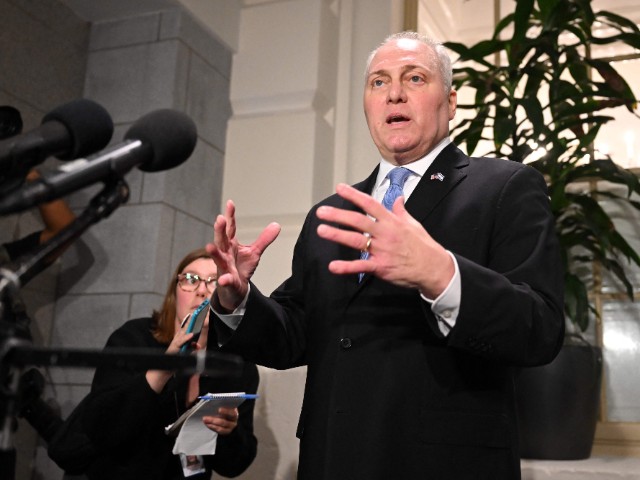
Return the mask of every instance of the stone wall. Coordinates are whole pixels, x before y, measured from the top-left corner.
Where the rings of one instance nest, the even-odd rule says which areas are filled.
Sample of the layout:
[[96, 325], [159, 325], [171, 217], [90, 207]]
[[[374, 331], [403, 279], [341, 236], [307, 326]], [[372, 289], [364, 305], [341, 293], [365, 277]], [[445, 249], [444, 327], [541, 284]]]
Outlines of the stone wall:
[[[36, 127], [46, 112], [69, 100], [84, 97], [97, 101], [111, 114], [116, 128], [111, 144], [120, 143], [130, 125], [147, 112], [165, 107], [185, 112], [197, 125], [199, 137], [195, 152], [184, 164], [165, 172], [144, 173], [136, 168], [124, 176], [132, 191], [128, 202], [84, 233], [52, 268], [32, 281], [23, 291], [32, 317], [35, 344], [67, 348], [101, 348], [111, 332], [129, 318], [150, 314], [159, 305], [176, 262], [189, 250], [203, 246], [212, 237], [212, 220], [219, 211], [225, 152], [227, 120], [231, 113], [229, 91], [232, 51], [180, 7], [119, 20], [88, 24], [54, 0], [23, 3], [1, 0], [0, 33], [4, 47], [0, 54], [0, 104], [12, 105], [24, 113], [25, 131]], [[50, 368], [45, 372], [48, 380], [45, 397], [59, 407], [65, 417], [89, 389], [94, 369]], [[39, 479], [59, 479], [62, 473], [48, 458], [42, 444], [33, 458], [34, 436], [27, 423], [22, 425], [16, 438], [20, 450], [18, 478], [29, 478], [32, 467]], [[8, 241], [40, 228], [37, 211], [1, 218], [0, 241]], [[66, 198], [76, 214], [82, 212], [102, 185], [82, 189]], [[42, 163], [43, 171], [57, 167], [55, 158]]]

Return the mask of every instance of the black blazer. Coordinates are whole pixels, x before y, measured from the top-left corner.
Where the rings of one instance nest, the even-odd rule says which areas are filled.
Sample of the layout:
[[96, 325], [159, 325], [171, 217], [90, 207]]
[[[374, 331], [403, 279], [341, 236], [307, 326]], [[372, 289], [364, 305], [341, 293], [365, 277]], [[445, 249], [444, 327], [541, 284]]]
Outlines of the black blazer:
[[[542, 364], [553, 359], [561, 345], [563, 334], [563, 273], [544, 178], [533, 169], [511, 161], [468, 157], [451, 144], [440, 153], [405, 204], [407, 209], [435, 239], [455, 255], [460, 269], [462, 294], [457, 324], [446, 338], [441, 334], [434, 315], [416, 290], [398, 287], [369, 275], [359, 284], [356, 275], [336, 276], [326, 268], [331, 259], [357, 259], [359, 252], [319, 238], [315, 232], [319, 223], [313, 207], [307, 218], [295, 248], [291, 276], [268, 299], [252, 284], [245, 316], [222, 350], [239, 353], [253, 362], [281, 369], [307, 364], [308, 372], [298, 431], [300, 442], [299, 478], [332, 480], [419, 479], [519, 479], [520, 474], [513, 381], [514, 367]], [[357, 208], [334, 194], [319, 204], [349, 209]], [[369, 194], [376, 180], [377, 168], [366, 180], [355, 187]]]
[[[146, 368], [128, 365], [105, 366], [97, 368], [92, 384], [91, 392], [86, 399], [81, 421], [84, 432], [93, 444], [96, 455], [86, 473], [88, 480], [124, 480], [135, 479], [172, 480], [184, 478], [179, 457], [171, 452], [176, 438], [165, 434], [164, 427], [174, 422], [186, 409], [184, 402], [188, 386], [188, 376], [177, 374], [167, 384], [160, 395], [153, 391], [145, 379]], [[240, 415], [237, 427], [228, 435], [218, 437], [215, 455], [204, 455], [205, 473], [189, 477], [190, 480], [211, 478], [212, 472], [227, 477], [235, 477], [245, 471], [255, 458], [257, 450], [257, 440], [253, 432], [254, 400], [247, 400], [238, 407]], [[168, 346], [156, 341], [151, 332], [153, 324], [152, 318], [139, 318], [128, 321], [110, 335], [104, 350], [114, 347], [131, 349], [132, 354], [140, 350], [164, 352]], [[258, 389], [259, 374], [255, 365], [246, 363], [240, 378], [200, 376], [200, 396], [210, 392], [230, 392], [243, 391], [254, 394]]]

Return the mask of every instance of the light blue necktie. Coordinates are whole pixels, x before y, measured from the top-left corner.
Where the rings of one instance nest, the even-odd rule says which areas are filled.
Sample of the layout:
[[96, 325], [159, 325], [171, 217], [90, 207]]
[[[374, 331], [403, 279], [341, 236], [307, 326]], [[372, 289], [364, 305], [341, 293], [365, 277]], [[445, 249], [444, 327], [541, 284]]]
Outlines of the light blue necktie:
[[413, 172], [403, 167], [396, 167], [389, 172], [387, 176], [390, 181], [390, 185], [385, 194], [382, 203], [388, 210], [392, 209], [393, 204], [397, 198], [403, 194], [403, 187], [408, 177]]
[[[396, 199], [403, 194], [403, 187], [408, 177], [412, 172], [412, 171], [403, 167], [396, 167], [389, 172], [387, 176], [390, 180], [390, 184], [383, 198], [382, 203], [388, 210], [391, 210]], [[367, 251], [361, 251], [361, 259], [367, 259], [369, 255]], [[359, 273], [359, 281], [361, 281], [365, 273]]]

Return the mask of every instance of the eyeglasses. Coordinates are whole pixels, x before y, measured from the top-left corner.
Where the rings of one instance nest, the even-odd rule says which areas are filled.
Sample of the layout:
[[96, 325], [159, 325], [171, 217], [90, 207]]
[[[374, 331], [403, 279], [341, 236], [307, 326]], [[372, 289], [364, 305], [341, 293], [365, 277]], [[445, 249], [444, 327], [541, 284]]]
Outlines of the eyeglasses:
[[183, 291], [192, 292], [196, 291], [199, 287], [201, 282], [205, 282], [206, 288], [212, 294], [215, 286], [216, 277], [209, 277], [205, 279], [196, 274], [190, 273], [182, 273], [177, 276], [177, 281], [178, 285]]

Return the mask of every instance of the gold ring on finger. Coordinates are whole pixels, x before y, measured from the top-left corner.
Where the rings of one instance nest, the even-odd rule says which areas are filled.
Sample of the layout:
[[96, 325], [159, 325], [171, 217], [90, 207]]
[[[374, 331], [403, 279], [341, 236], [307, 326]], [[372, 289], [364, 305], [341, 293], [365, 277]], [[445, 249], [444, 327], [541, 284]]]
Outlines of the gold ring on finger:
[[372, 241], [372, 237], [369, 235], [365, 234], [365, 235], [367, 238], [366, 244], [364, 249], [362, 250], [365, 252], [369, 253], [369, 251]]

